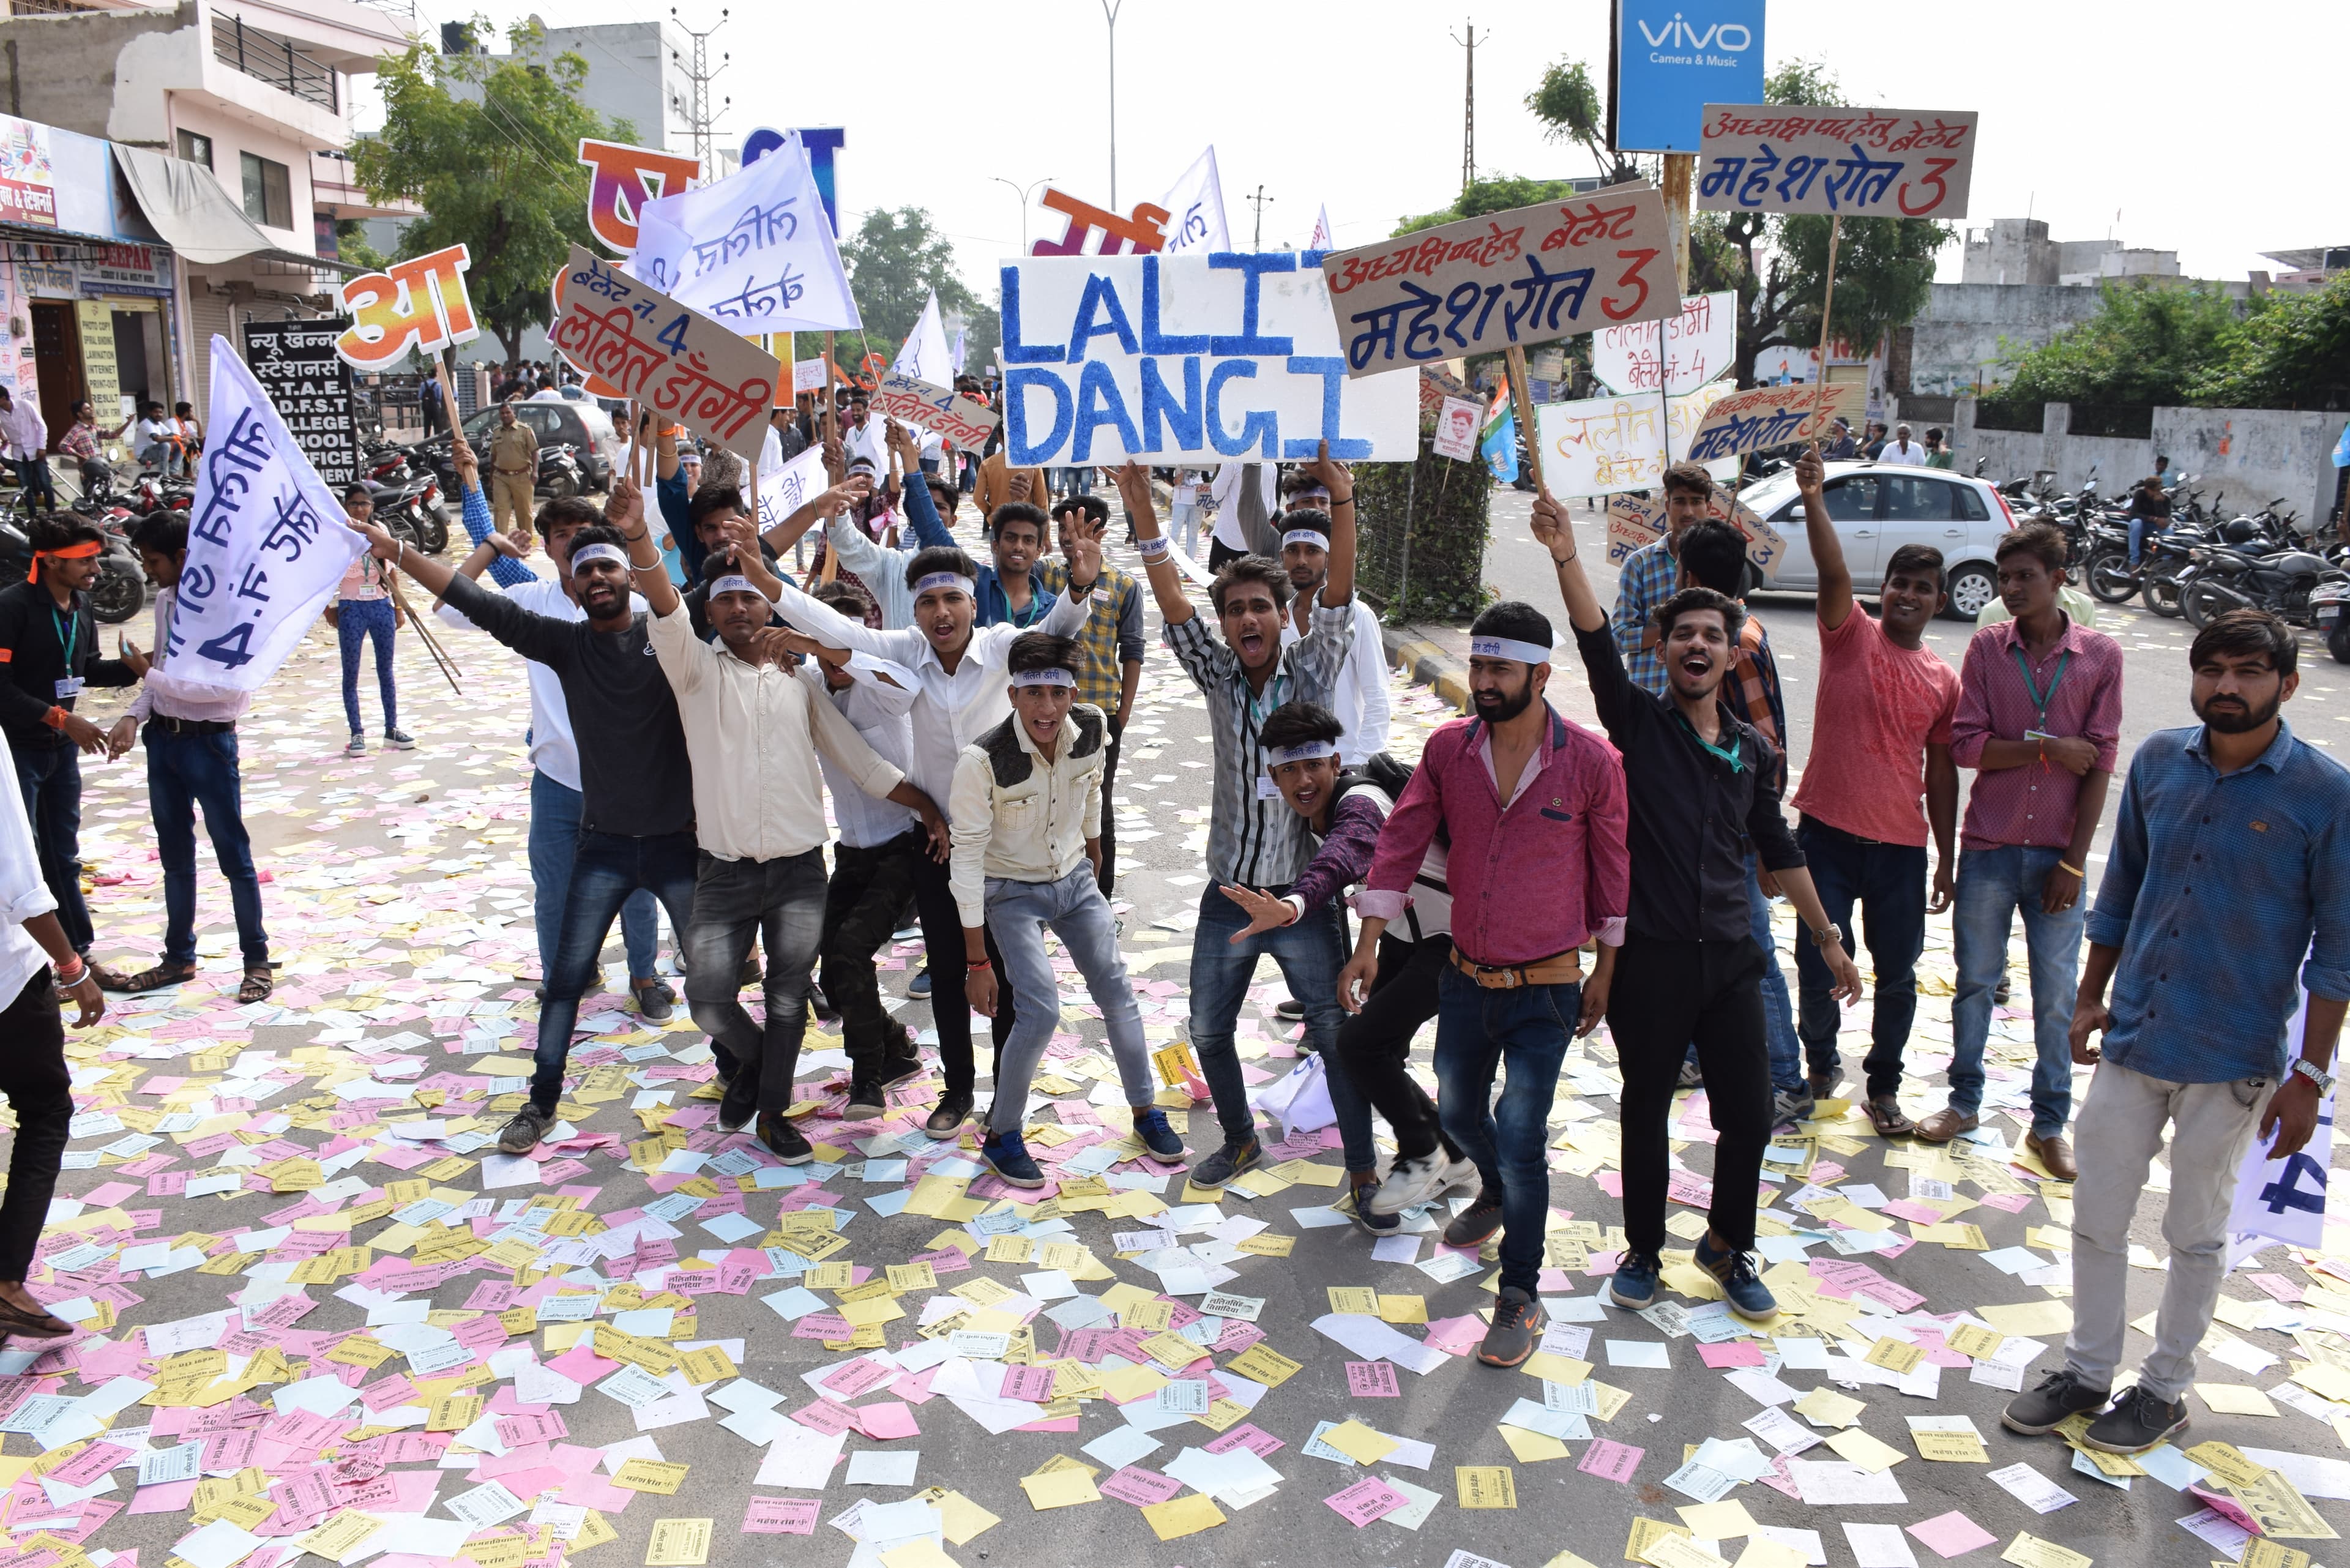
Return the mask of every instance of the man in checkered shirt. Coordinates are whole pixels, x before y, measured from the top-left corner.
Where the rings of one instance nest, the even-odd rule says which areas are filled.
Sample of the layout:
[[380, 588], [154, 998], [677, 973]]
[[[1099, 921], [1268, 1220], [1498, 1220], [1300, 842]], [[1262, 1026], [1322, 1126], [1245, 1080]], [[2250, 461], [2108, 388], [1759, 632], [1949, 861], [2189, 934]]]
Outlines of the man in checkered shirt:
[[1666, 692], [1667, 673], [1657, 651], [1657, 634], [1650, 618], [1653, 611], [1669, 598], [1679, 587], [1678, 545], [1686, 529], [1708, 515], [1714, 491], [1713, 482], [1702, 466], [1684, 462], [1669, 468], [1663, 477], [1667, 531], [1663, 536], [1632, 554], [1619, 570], [1617, 600], [1611, 619], [1611, 631], [1632, 682], [1653, 694]]

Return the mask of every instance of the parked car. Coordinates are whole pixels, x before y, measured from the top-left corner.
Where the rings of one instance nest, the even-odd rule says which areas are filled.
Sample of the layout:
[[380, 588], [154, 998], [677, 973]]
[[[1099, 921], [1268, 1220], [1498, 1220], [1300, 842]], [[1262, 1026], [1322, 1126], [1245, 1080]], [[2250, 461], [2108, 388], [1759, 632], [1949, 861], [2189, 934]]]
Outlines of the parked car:
[[[557, 443], [572, 445], [582, 477], [590, 491], [608, 492], [612, 475], [612, 459], [621, 441], [610, 416], [595, 402], [556, 399], [515, 402], [517, 420], [533, 430], [542, 452]], [[464, 433], [477, 453], [484, 452], [497, 420], [495, 406], [477, 411], [464, 421]], [[449, 443], [444, 436], [423, 444], [438, 466], [446, 470]]]
[[[1900, 546], [1914, 543], [1932, 545], [1942, 552], [1951, 618], [1970, 620], [1997, 595], [1993, 554], [2000, 536], [2016, 524], [2014, 516], [1998, 489], [1985, 481], [1949, 471], [1859, 462], [1827, 462], [1824, 483], [1829, 514], [1842, 542], [1856, 593], [1871, 597], [1882, 584], [1885, 564]], [[1786, 546], [1760, 591], [1816, 591], [1818, 579], [1808, 545], [1793, 470], [1771, 475], [1741, 493], [1741, 498], [1782, 535]]]

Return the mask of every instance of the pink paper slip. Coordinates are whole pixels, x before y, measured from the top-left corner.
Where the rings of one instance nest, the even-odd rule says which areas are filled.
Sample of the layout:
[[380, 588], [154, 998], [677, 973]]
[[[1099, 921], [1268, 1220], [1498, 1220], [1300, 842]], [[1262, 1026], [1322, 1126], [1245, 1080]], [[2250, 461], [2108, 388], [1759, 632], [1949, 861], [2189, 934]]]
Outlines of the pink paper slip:
[[1645, 1449], [1606, 1439], [1594, 1441], [1577, 1466], [1578, 1470], [1619, 1483], [1627, 1482], [1645, 1453]]
[[1408, 1499], [1375, 1477], [1369, 1477], [1326, 1499], [1326, 1504], [1359, 1529], [1406, 1505]]
[[1765, 1366], [1765, 1358], [1761, 1346], [1750, 1341], [1735, 1341], [1711, 1345], [1700, 1345], [1698, 1348], [1703, 1364], [1710, 1368], [1756, 1367]]
[[1908, 1532], [1946, 1560], [1996, 1543], [1997, 1538], [1978, 1525], [1963, 1512], [1956, 1510], [1906, 1527]]
[[1396, 1368], [1390, 1364], [1383, 1361], [1366, 1362], [1349, 1361], [1345, 1364], [1350, 1395], [1358, 1397], [1400, 1397]]
[[812, 1499], [792, 1499], [755, 1496], [751, 1499], [742, 1528], [744, 1533], [786, 1533], [805, 1536], [812, 1534], [820, 1511], [819, 1501]]

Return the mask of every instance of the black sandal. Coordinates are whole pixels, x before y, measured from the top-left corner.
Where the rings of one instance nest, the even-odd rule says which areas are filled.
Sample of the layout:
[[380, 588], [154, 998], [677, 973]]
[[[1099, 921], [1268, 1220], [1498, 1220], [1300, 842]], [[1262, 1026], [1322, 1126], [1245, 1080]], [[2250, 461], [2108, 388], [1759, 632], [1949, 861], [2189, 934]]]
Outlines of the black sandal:
[[198, 971], [192, 963], [184, 967], [159, 964], [128, 978], [120, 988], [128, 993], [142, 993], [182, 983], [194, 978]]
[[249, 1004], [267, 1000], [274, 992], [274, 976], [265, 969], [256, 971], [247, 969], [239, 988], [238, 998], [240, 1004]]
[[77, 1326], [47, 1312], [33, 1315], [4, 1300], [0, 1300], [0, 1336], [16, 1335], [41, 1338], [67, 1337], [79, 1332]]

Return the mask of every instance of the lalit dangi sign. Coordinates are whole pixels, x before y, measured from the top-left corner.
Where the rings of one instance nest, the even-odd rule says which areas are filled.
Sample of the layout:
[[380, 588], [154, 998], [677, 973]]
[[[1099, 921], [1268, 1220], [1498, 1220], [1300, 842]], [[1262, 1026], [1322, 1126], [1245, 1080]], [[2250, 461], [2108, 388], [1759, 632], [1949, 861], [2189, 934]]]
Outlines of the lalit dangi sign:
[[337, 351], [337, 343], [347, 324], [333, 320], [307, 321], [247, 322], [244, 327], [246, 361], [257, 381], [298, 445], [327, 483], [339, 487], [356, 481], [359, 472], [359, 448], [353, 409], [353, 383], [350, 367]]

